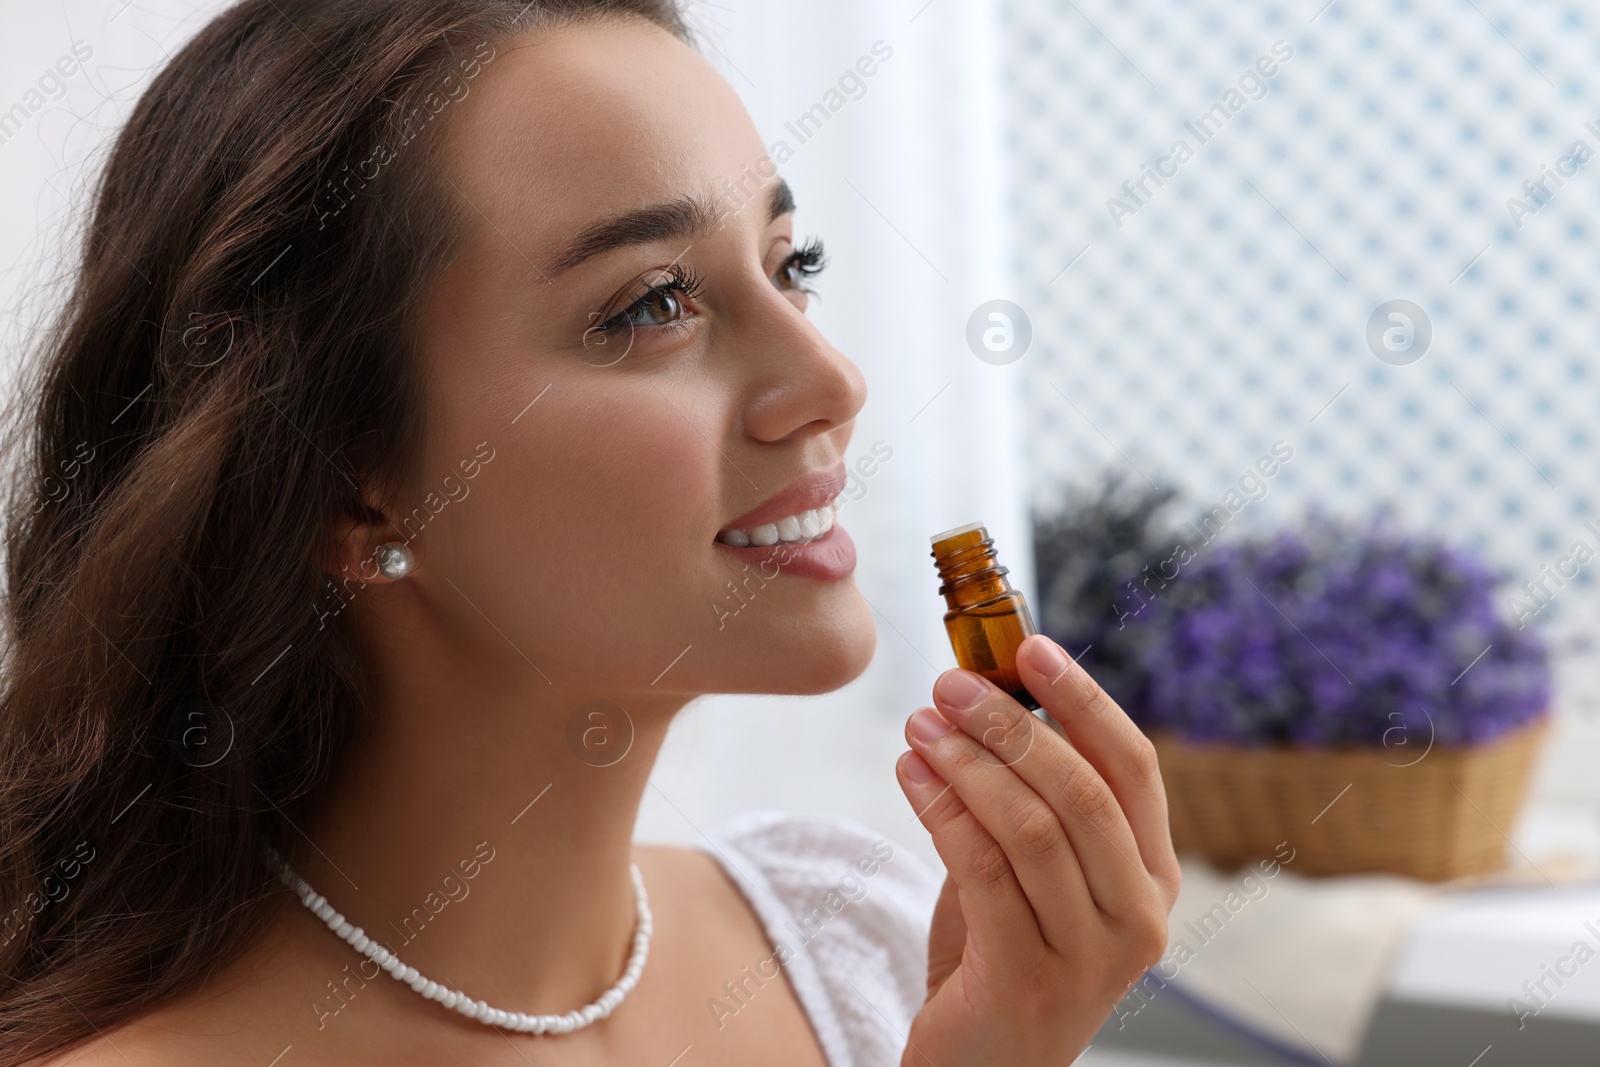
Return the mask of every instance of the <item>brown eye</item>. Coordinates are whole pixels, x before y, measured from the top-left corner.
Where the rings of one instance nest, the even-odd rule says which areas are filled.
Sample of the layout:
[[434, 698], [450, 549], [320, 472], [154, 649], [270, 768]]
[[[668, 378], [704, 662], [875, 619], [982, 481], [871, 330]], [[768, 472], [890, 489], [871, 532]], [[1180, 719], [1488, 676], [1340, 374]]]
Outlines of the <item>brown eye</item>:
[[670, 290], [658, 290], [649, 294], [625, 313], [630, 317], [624, 320], [625, 324], [635, 326], [665, 325], [678, 320], [682, 316], [683, 306], [676, 293]]
[[796, 264], [791, 261], [786, 261], [772, 279], [779, 290], [791, 290], [801, 288], [802, 276]]
[[699, 278], [686, 268], [675, 263], [667, 269], [670, 279], [651, 287], [623, 310], [607, 320], [597, 328], [599, 332], [608, 334], [619, 331], [630, 331], [643, 328], [676, 326], [682, 322], [685, 312], [684, 297], [692, 298], [699, 293], [701, 284]]
[[772, 276], [773, 285], [781, 291], [795, 291], [814, 292], [804, 284], [806, 279], [820, 273], [824, 265], [823, 245], [819, 239], [812, 238], [802, 247], [791, 253]]

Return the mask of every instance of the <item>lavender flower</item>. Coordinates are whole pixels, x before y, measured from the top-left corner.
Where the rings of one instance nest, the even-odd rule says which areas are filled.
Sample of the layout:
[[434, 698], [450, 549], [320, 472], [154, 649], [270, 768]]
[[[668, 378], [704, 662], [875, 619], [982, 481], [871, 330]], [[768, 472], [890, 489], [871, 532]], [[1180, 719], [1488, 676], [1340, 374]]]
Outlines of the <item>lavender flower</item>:
[[1544, 643], [1531, 631], [1517, 631], [1493, 608], [1494, 574], [1474, 554], [1438, 541], [1393, 534], [1377, 522], [1365, 530], [1314, 517], [1304, 531], [1208, 548], [1128, 626], [1145, 632], [1131, 643], [1143, 681], [1125, 707], [1145, 729], [1172, 730], [1190, 739], [1238, 743], [1383, 744], [1388, 736], [1452, 745], [1487, 741], [1543, 712], [1551, 695]]

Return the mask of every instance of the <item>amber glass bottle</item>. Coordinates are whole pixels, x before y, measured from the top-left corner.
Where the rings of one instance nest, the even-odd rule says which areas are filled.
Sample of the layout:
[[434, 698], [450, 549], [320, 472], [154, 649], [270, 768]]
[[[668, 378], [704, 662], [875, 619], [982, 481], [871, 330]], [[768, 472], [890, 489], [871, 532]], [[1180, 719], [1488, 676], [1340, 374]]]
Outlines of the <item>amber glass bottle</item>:
[[932, 536], [932, 553], [942, 583], [938, 591], [950, 606], [943, 619], [959, 666], [981, 675], [1029, 709], [1040, 710], [1040, 705], [1025, 688], [1016, 669], [1017, 646], [1036, 630], [1024, 597], [1007, 579], [1008, 569], [998, 563], [994, 543], [981, 523], [973, 523]]

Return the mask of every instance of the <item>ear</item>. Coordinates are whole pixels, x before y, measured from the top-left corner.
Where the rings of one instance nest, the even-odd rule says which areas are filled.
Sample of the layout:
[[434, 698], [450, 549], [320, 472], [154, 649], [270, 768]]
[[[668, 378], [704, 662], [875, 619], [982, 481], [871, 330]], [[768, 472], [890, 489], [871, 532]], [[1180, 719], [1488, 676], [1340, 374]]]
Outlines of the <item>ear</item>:
[[417, 548], [382, 512], [369, 506], [363, 508], [365, 514], [360, 517], [344, 514], [335, 519], [330, 534], [330, 550], [325, 564], [334, 582], [351, 581], [366, 584], [387, 584], [397, 580], [385, 577], [378, 568], [376, 558], [379, 548], [385, 543], [399, 541], [411, 547], [420, 566], [421, 558]]

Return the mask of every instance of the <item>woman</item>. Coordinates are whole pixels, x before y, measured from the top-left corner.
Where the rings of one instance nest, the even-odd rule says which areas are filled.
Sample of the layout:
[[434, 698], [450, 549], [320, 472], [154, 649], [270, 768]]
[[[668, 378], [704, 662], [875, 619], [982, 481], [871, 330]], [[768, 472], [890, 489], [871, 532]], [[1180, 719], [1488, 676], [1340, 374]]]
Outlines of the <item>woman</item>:
[[[630, 835], [651, 765], [673, 715], [700, 693], [824, 693], [859, 675], [875, 647], [870, 613], [852, 582], [853, 546], [831, 516], [864, 380], [803, 315], [821, 247], [793, 238], [793, 200], [731, 88], [693, 51], [671, 0], [247, 0], [211, 22], [152, 83], [108, 157], [73, 294], [30, 386], [8, 533], [10, 639], [0, 789], [0, 883], [5, 905], [0, 1057], [5, 1063], [174, 1064], [530, 1063], [1053, 1064], [1069, 1061], [1163, 946], [1177, 879], [1152, 752], [1121, 711], [1046, 638], [1024, 645], [1023, 680], [1067, 727], [1070, 744], [974, 675], [947, 671], [909, 725], [897, 778], [949, 871], [942, 889], [910, 855], [847, 821], [756, 813], [713, 830], [699, 849], [633, 847]], [[756, 569], [764, 608], [723, 627], [703, 605]]]

